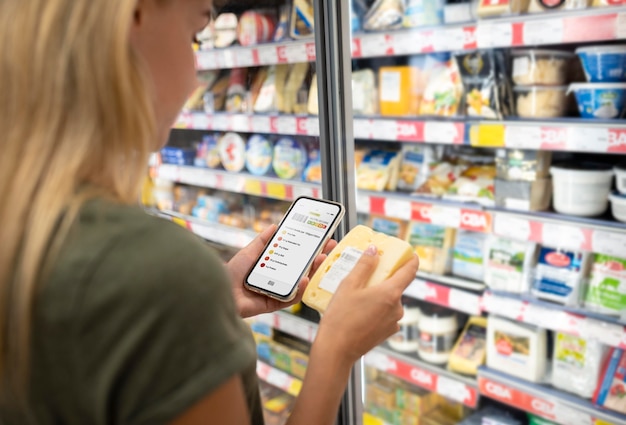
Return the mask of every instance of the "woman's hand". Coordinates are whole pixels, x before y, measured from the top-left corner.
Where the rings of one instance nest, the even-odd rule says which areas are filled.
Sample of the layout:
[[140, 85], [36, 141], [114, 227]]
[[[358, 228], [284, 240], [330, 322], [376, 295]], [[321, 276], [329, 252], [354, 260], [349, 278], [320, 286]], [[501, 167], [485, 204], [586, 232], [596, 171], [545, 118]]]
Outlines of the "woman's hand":
[[371, 245], [365, 252], [352, 271], [341, 283], [322, 318], [315, 345], [322, 345], [325, 352], [329, 352], [344, 364], [353, 364], [356, 360], [391, 336], [399, 330], [398, 322], [403, 316], [401, 298], [404, 291], [415, 278], [419, 265], [419, 260], [416, 255], [401, 267], [389, 278], [379, 284], [369, 287], [365, 286], [378, 263], [377, 249]]
[[233, 285], [233, 292], [235, 300], [240, 316], [245, 318], [282, 309], [294, 304], [298, 303], [301, 299], [309, 280], [325, 259], [327, 254], [336, 246], [337, 242], [333, 240], [329, 241], [324, 248], [322, 253], [315, 259], [312, 267], [309, 276], [302, 278], [298, 284], [298, 289], [295, 299], [287, 303], [282, 302], [248, 290], [244, 288], [243, 283], [246, 276], [262, 252], [266, 245], [271, 239], [276, 231], [277, 225], [271, 225], [251, 242], [250, 244], [241, 250], [228, 262], [226, 266], [230, 274]]

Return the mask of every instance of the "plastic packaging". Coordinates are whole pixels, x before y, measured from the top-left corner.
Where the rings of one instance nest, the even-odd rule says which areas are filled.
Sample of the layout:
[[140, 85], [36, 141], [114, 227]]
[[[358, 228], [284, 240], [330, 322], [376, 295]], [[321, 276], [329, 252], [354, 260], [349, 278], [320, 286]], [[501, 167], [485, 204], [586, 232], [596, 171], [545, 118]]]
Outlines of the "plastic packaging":
[[546, 330], [494, 316], [489, 316], [487, 330], [487, 366], [494, 369], [519, 378], [534, 382], [539, 382], [544, 378], [546, 369], [547, 341]]
[[463, 91], [463, 84], [461, 80], [459, 70], [455, 60], [449, 60], [446, 64], [444, 68], [439, 68], [433, 72], [424, 91], [423, 97], [419, 109], [419, 115], [455, 116], [459, 111], [462, 99]]
[[626, 81], [626, 45], [600, 45], [577, 48], [576, 53], [579, 57], [585, 73], [588, 82], [596, 82], [617, 83]]
[[595, 254], [588, 286], [584, 305], [586, 309], [613, 316], [621, 316], [622, 320], [626, 314], [626, 259], [619, 258], [601, 254]]
[[431, 147], [417, 144], [404, 144], [401, 150], [401, 161], [399, 178], [397, 186], [397, 190], [410, 191], [415, 191], [425, 180], [428, 173], [428, 164], [434, 160], [434, 153]]
[[246, 152], [246, 167], [249, 172], [254, 175], [259, 176], [267, 175], [272, 168], [273, 152], [273, 145], [271, 141], [264, 136], [260, 135], [253, 135], [248, 140]]
[[416, 253], [420, 259], [420, 271], [442, 275], [450, 272], [452, 263], [452, 249], [455, 233], [455, 229], [448, 228], [430, 224], [414, 222], [410, 224], [406, 237], [407, 242], [414, 248]]
[[196, 154], [196, 149], [192, 148], [179, 148], [167, 146], [162, 148], [160, 152], [162, 162], [165, 164], [178, 165], [182, 166], [189, 165], [193, 165]]
[[236, 15], [232, 13], [223, 13], [218, 15], [214, 24], [215, 37], [214, 46], [217, 48], [225, 48], [230, 46], [237, 40], [238, 26], [238, 19]]
[[579, 112], [582, 118], [609, 119], [614, 119], [619, 118], [623, 115], [626, 105], [626, 83], [578, 83], [570, 85], [569, 91], [574, 93], [577, 101]]
[[534, 181], [542, 178], [549, 177], [549, 171], [552, 159], [552, 152], [546, 151], [531, 151], [512, 149], [497, 149], [496, 156], [497, 178], [516, 181], [522, 180], [525, 181]]
[[576, 306], [580, 304], [584, 280], [588, 275], [591, 257], [588, 252], [578, 252], [542, 247], [539, 252], [531, 293], [536, 297], [569, 306]]
[[268, 11], [258, 11], [250, 10], [243, 13], [240, 18], [237, 33], [239, 43], [243, 46], [249, 46], [264, 43], [271, 41], [274, 35], [276, 27], [276, 18], [274, 14]]
[[524, 13], [528, 10], [529, 0], [501, 0], [497, 2], [490, 0], [480, 0], [478, 4], [477, 14], [481, 18], [494, 17], [503, 15]]
[[622, 222], [626, 222], [626, 195], [616, 193], [612, 193], [609, 197], [611, 204], [611, 210], [614, 218]]
[[568, 64], [574, 56], [572, 53], [555, 50], [523, 49], [525, 50], [515, 50], [512, 52], [513, 62], [513, 67], [512, 74], [514, 82], [519, 85], [540, 85], [561, 86], [567, 83]]
[[607, 351], [605, 346], [592, 339], [587, 340], [557, 331], [554, 340], [552, 379], [552, 385], [562, 390], [574, 393], [585, 398], [592, 398], [601, 371], [601, 367]]
[[444, 0], [407, 0], [405, 4], [403, 26], [409, 28], [414, 28], [418, 27], [439, 25], [443, 24], [444, 12]]
[[422, 316], [419, 323], [419, 340], [418, 355], [425, 361], [436, 364], [442, 364], [447, 362], [454, 344], [458, 329], [457, 314], [450, 310], [441, 307], [429, 305], [422, 308]]
[[399, 173], [399, 157], [398, 152], [382, 150], [373, 150], [365, 155], [361, 163], [357, 169], [357, 188], [364, 190], [382, 191], [393, 186], [393, 191], [397, 185]]
[[419, 343], [418, 327], [421, 316], [421, 311], [416, 300], [405, 297], [402, 300], [404, 312], [403, 318], [397, 322], [400, 328], [398, 332], [388, 339], [389, 345], [394, 349], [401, 352], [411, 352], [413, 353], [417, 351]]
[[376, 76], [370, 68], [352, 72], [352, 85], [353, 107], [353, 113], [356, 115], [375, 115], [378, 111], [378, 97], [376, 80]]
[[595, 216], [601, 214], [608, 208], [608, 196], [610, 191], [613, 175], [613, 170], [605, 166], [589, 163], [585, 164], [560, 165], [551, 167], [551, 172], [553, 179], [553, 202], [554, 208], [558, 213], [582, 216]]
[[194, 165], [200, 167], [205, 167], [213, 169], [219, 168], [221, 164], [218, 142], [217, 138], [213, 135], [204, 135], [202, 141], [198, 146], [197, 149], [196, 157], [194, 161]]
[[485, 363], [486, 355], [486, 336], [487, 318], [483, 317], [471, 317], [468, 321], [461, 335], [452, 351], [449, 361], [448, 368], [453, 371], [470, 375], [476, 375], [478, 367]]
[[363, 26], [366, 31], [375, 31], [393, 29], [397, 29], [402, 26], [404, 14], [404, 2], [401, 0], [376, 0], [364, 17], [364, 22]]
[[615, 174], [616, 178], [616, 184], [618, 191], [622, 194], [626, 194], [626, 167], [622, 166], [616, 166], [614, 169]]
[[314, 30], [315, 26], [314, 19], [314, 15], [313, 0], [293, 0], [290, 34], [292, 38], [297, 39], [309, 38], [314, 36]]
[[611, 347], [609, 355], [603, 366], [602, 375], [593, 398], [594, 403], [601, 407], [613, 410], [622, 413], [626, 413], [626, 403], [623, 401], [626, 396], [626, 353], [621, 349]]
[[589, 0], [531, 0], [528, 10], [528, 13], [534, 13], [550, 11], [561, 10], [563, 9], [568, 10], [582, 9], [586, 8], [590, 5], [591, 1]]
[[384, 116], [397, 116], [416, 115], [420, 104], [420, 99], [413, 94], [417, 91], [415, 86], [418, 82], [420, 70], [411, 66], [393, 66], [389, 67], [381, 67], [379, 71], [379, 91], [380, 113]]
[[485, 284], [493, 290], [516, 293], [523, 293], [528, 291], [529, 279], [528, 272], [532, 263], [537, 245], [533, 242], [525, 242], [503, 238], [491, 235], [488, 240], [487, 257], [487, 262], [485, 266]]
[[301, 178], [303, 172], [307, 162], [308, 153], [306, 148], [302, 143], [287, 137], [283, 137], [277, 141], [274, 147], [274, 156], [272, 164], [274, 171], [279, 178], [288, 180], [289, 179]]
[[513, 88], [516, 98], [516, 109], [518, 116], [528, 118], [550, 118], [563, 117], [567, 109], [567, 86], [517, 86]]
[[453, 252], [452, 271], [453, 275], [477, 281], [483, 281], [484, 277], [484, 265], [485, 249], [487, 238], [485, 234], [481, 233], [459, 230], [456, 235], [456, 239]]

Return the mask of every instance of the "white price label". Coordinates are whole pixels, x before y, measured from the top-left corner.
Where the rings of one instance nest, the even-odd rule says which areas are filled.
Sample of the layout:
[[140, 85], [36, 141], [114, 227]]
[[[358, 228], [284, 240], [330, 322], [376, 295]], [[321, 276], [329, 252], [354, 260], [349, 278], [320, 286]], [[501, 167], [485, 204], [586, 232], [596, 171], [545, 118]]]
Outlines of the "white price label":
[[542, 242], [545, 243], [558, 242], [559, 246], [563, 248], [568, 248], [578, 250], [582, 248], [585, 242], [585, 236], [580, 228], [570, 226], [551, 223], [544, 223], [542, 233]]
[[513, 43], [513, 25], [510, 23], [500, 23], [492, 24], [479, 22], [476, 32], [477, 43], [479, 48], [510, 47]]
[[288, 62], [291, 63], [299, 63], [308, 62], [309, 58], [307, 52], [306, 43], [299, 43], [297, 44], [290, 44], [286, 46], [285, 54]]
[[279, 116], [276, 123], [277, 130], [279, 134], [289, 135], [293, 135], [297, 134], [297, 122], [295, 117]]
[[364, 213], [369, 214], [371, 209], [370, 197], [367, 195], [358, 193], [357, 191], [356, 202], [356, 207], [358, 212], [360, 213]]
[[595, 230], [592, 237], [592, 248], [594, 253], [597, 253], [622, 257], [626, 251], [626, 233], [619, 232], [615, 231], [611, 232], [607, 231]]
[[223, 67], [228, 68], [232, 68], [236, 66], [235, 55], [234, 51], [229, 49], [226, 49], [222, 51], [222, 63]]
[[387, 49], [387, 40], [385, 34], [369, 34], [361, 37], [361, 57], [368, 57], [385, 56]]
[[529, 240], [531, 235], [531, 229], [530, 222], [526, 219], [496, 212], [494, 222], [494, 232], [496, 235], [510, 237], [510, 238], [524, 241]]
[[540, 327], [555, 330], [561, 329], [561, 325], [564, 314], [560, 311], [532, 304], [528, 304], [524, 312], [524, 322], [530, 323]]
[[290, 388], [291, 378], [285, 373], [275, 368], [271, 368], [265, 380], [269, 383], [281, 389], [286, 391]]
[[179, 174], [179, 178], [180, 182], [191, 185], [206, 187], [207, 183], [211, 181], [212, 174], [210, 170], [206, 169], [189, 167], [187, 168], [181, 168]]
[[236, 50], [234, 58], [236, 67], [249, 67], [254, 66], [254, 54], [252, 48], [241, 48]]
[[461, 210], [457, 208], [445, 207], [437, 205], [433, 205], [430, 214], [430, 223], [441, 226], [458, 228], [460, 226], [461, 218]]
[[459, 128], [455, 123], [435, 122], [426, 122], [424, 128], [424, 141], [434, 143], [449, 143], [447, 144], [461, 143], [463, 138], [461, 134], [459, 134]]
[[400, 32], [394, 35], [394, 51], [396, 55], [405, 55], [419, 53], [421, 52], [421, 42], [416, 41], [420, 39], [420, 35], [416, 35], [413, 31], [409, 32], [405, 31], [406, 32]]
[[244, 191], [246, 181], [245, 177], [233, 175], [233, 176], [224, 175], [223, 178], [222, 183], [218, 189], [220, 189], [231, 192], [238, 192], [240, 193]]
[[437, 393], [451, 400], [461, 403], [465, 403], [466, 401], [471, 399], [469, 392], [469, 390], [466, 385], [460, 382], [455, 381], [449, 378], [440, 375], [437, 379]]
[[374, 125], [372, 120], [356, 118], [353, 122], [353, 130], [355, 139], [372, 139], [372, 129]]
[[385, 140], [394, 141], [398, 138], [396, 121], [388, 120], [375, 120], [371, 128], [372, 132], [373, 139], [378, 140]]
[[308, 117], [306, 120], [306, 129], [307, 135], [312, 136], [319, 136], [320, 134], [319, 122], [319, 118], [315, 117]]
[[[295, 199], [302, 196], [315, 197], [315, 192], [314, 188], [306, 186], [294, 185], [292, 187], [293, 199]], [[284, 199], [287, 200], [292, 200], [290, 199]], [[285, 190], [288, 192], [288, 189]], [[288, 187], [286, 184], [286, 188]]]
[[530, 21], [525, 21], [523, 29], [523, 35], [524, 45], [559, 44], [563, 42], [563, 18], [558, 18], [557, 19]]
[[595, 422], [591, 415], [585, 412], [578, 410], [566, 405], [557, 402], [554, 406], [554, 416], [555, 420], [559, 423], [570, 425], [594, 425]]
[[277, 316], [278, 329], [293, 336], [300, 338], [307, 341], [311, 342], [311, 326], [307, 324], [287, 316]]
[[171, 165], [161, 165], [158, 169], [158, 174], [159, 178], [170, 181], [177, 181], [179, 177], [179, 167]]
[[213, 69], [216, 67], [215, 52], [200, 51], [196, 54], [196, 58], [197, 68], [200, 70], [204, 70]]
[[364, 361], [366, 365], [382, 371], [394, 371], [397, 369], [393, 360], [388, 356], [384, 354], [375, 351], [371, 351], [366, 354], [364, 358]]
[[213, 130], [222, 131], [230, 131], [231, 119], [230, 115], [221, 113], [223, 114], [214, 114], [213, 117], [213, 122], [212, 127]]
[[411, 220], [412, 210], [410, 201], [405, 200], [386, 198], [384, 206], [386, 216], [400, 219], [405, 220]]
[[259, 65], [272, 65], [278, 63], [278, 57], [277, 50], [275, 46], [261, 46], [257, 48], [259, 60]]
[[467, 292], [455, 289], [451, 289], [449, 293], [448, 305], [451, 309], [460, 311], [472, 315], [481, 315], [480, 297], [474, 294]]
[[609, 132], [607, 128], [585, 127], [573, 127], [568, 130], [567, 145], [567, 149], [570, 151], [587, 152], [593, 152], [604, 153], [608, 151], [609, 147]]
[[617, 14], [616, 25], [616, 34], [615, 39], [622, 39], [626, 38], [626, 12], [621, 12]]
[[211, 130], [211, 117], [206, 114], [202, 113], [193, 113], [191, 116], [191, 125], [193, 129], [202, 130]]
[[505, 147], [512, 149], [528, 149], [537, 150], [541, 148], [541, 128], [537, 126], [532, 127], [512, 125], [507, 125], [505, 129]]
[[235, 114], [230, 117], [231, 125], [233, 131], [246, 132], [250, 131], [250, 123], [247, 115], [240, 114]]
[[266, 134], [271, 133], [271, 120], [269, 116], [260, 116], [256, 115], [251, 118], [251, 130], [256, 133], [261, 133]]
[[448, 51], [463, 50], [465, 43], [465, 33], [462, 27], [457, 28], [452, 28], [440, 30], [437, 30], [434, 35], [434, 46], [436, 51]]

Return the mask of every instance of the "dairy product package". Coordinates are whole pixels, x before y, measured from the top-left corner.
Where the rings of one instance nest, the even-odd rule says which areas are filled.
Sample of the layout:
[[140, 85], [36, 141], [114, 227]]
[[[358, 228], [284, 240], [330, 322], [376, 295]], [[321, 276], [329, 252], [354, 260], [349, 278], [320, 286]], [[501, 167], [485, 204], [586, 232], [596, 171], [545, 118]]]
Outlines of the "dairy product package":
[[314, 11], [313, 0], [292, 0], [292, 10], [290, 34], [292, 38], [296, 39], [309, 38], [314, 36], [314, 30], [315, 26], [314, 19]]
[[205, 135], [202, 140], [197, 149], [194, 165], [200, 167], [205, 167], [215, 169], [220, 167], [221, 163], [218, 142], [217, 138], [213, 135]]
[[486, 234], [461, 230], [457, 231], [455, 243], [453, 251], [452, 270], [453, 275], [477, 281], [483, 281], [484, 277], [484, 264], [485, 250], [487, 238]]
[[585, 308], [605, 314], [624, 317], [626, 316], [626, 259], [619, 258], [601, 254], [595, 254], [584, 304]]
[[309, 150], [308, 159], [308, 163], [304, 171], [304, 181], [315, 183], [321, 183], [322, 177], [322, 173], [321, 154], [319, 148], [314, 148]]
[[418, 27], [439, 25], [443, 24], [444, 16], [444, 10], [445, 0], [406, 0], [404, 13], [403, 26], [409, 28], [414, 28]]
[[400, 267], [413, 257], [413, 251], [410, 245], [403, 240], [378, 233], [367, 227], [359, 225], [352, 229], [337, 245], [318, 269], [308, 285], [303, 297], [303, 302], [310, 307], [321, 313], [325, 311], [333, 295], [342, 281], [349, 273], [360, 258], [362, 254], [372, 243], [378, 248], [379, 258], [378, 266], [368, 281], [367, 286], [381, 283], [390, 276]]
[[399, 172], [399, 156], [397, 152], [382, 150], [373, 150], [366, 154], [361, 163], [357, 169], [357, 188], [365, 190], [382, 191], [389, 187], [396, 188]]
[[252, 135], [248, 140], [246, 152], [246, 169], [252, 174], [258, 176], [263, 176], [268, 174], [272, 170], [273, 152], [273, 144], [266, 136], [258, 135]]
[[371, 215], [369, 222], [369, 227], [376, 232], [382, 233], [386, 235], [403, 239], [405, 238], [407, 227], [407, 222], [403, 220], [384, 216], [376, 215]]
[[488, 240], [487, 261], [485, 268], [485, 284], [493, 290], [516, 293], [524, 293], [528, 291], [529, 281], [529, 273], [536, 249], [537, 245], [533, 242], [525, 242], [503, 238], [497, 236], [491, 235]]
[[626, 353], [622, 349], [611, 347], [607, 359], [604, 363], [601, 376], [593, 399], [594, 403], [599, 406], [622, 413], [626, 413]]
[[451, 269], [452, 257], [451, 252], [455, 234], [455, 229], [448, 228], [431, 224], [412, 222], [409, 227], [406, 237], [407, 242], [413, 247], [420, 260], [420, 271], [442, 275], [449, 273]]
[[404, 14], [404, 4], [403, 0], [376, 0], [364, 17], [364, 22], [363, 26], [366, 31], [375, 31], [401, 28], [402, 26]]
[[552, 385], [562, 390], [574, 393], [584, 398], [592, 398], [601, 371], [601, 367], [606, 355], [607, 347], [592, 339], [584, 339], [560, 332], [556, 332], [554, 340], [552, 380]]
[[280, 42], [285, 41], [289, 39], [289, 33], [291, 6], [290, 4], [286, 3], [279, 8], [278, 20], [277, 23], [276, 30], [273, 37], [273, 42]]
[[231, 113], [235, 113], [244, 112], [244, 109], [246, 102], [247, 91], [246, 90], [248, 75], [248, 68], [235, 68], [231, 70], [228, 88], [227, 88], [225, 111]]
[[307, 112], [311, 115], [319, 115], [318, 93], [317, 82], [317, 78], [316, 74], [313, 74], [310, 87], [307, 106]]
[[413, 191], [420, 187], [426, 180], [429, 170], [429, 164], [434, 161], [436, 152], [429, 146], [414, 144], [404, 144], [401, 149], [400, 172], [397, 187], [398, 190], [407, 191]]
[[204, 111], [207, 113], [211, 113], [224, 110], [229, 83], [230, 79], [228, 74], [227, 74], [220, 77], [203, 95]]
[[463, 94], [463, 86], [457, 65], [454, 60], [450, 60], [446, 64], [445, 68], [439, 69], [432, 74], [426, 87], [419, 109], [419, 115], [455, 116], [458, 114]]
[[225, 48], [231, 46], [237, 39], [238, 19], [236, 15], [232, 13], [223, 13], [218, 15], [214, 24], [215, 37], [214, 46], [217, 48]]
[[277, 141], [274, 148], [273, 169], [277, 176], [282, 179], [300, 179], [307, 162], [308, 153], [306, 148], [303, 143], [287, 137], [283, 137]]
[[285, 87], [285, 97], [282, 112], [289, 114], [306, 114], [307, 104], [308, 104], [309, 86], [307, 79], [310, 69], [309, 62], [292, 64]]
[[370, 68], [352, 72], [352, 85], [353, 107], [353, 113], [356, 115], [374, 115], [378, 113], [378, 98], [376, 81], [376, 77], [374, 73]]
[[580, 302], [584, 281], [589, 271], [589, 262], [591, 258], [588, 252], [560, 250], [541, 246], [535, 269], [531, 292], [536, 297], [569, 306], [577, 306]]
[[255, 112], [264, 113], [277, 111], [276, 96], [277, 98], [276, 89], [276, 76], [277, 66], [274, 65], [267, 68], [267, 72], [260, 89], [253, 108]]
[[485, 362], [486, 356], [486, 337], [487, 317], [470, 317], [465, 327], [451, 353], [448, 368], [453, 371], [460, 373], [471, 375], [476, 375], [478, 367], [482, 366]]
[[550, 168], [552, 160], [552, 152], [546, 151], [533, 151], [513, 149], [497, 149], [496, 155], [497, 178], [505, 180], [518, 181], [533, 181], [550, 176]]
[[254, 111], [254, 107], [263, 87], [265, 81], [268, 75], [268, 67], [261, 67], [256, 70], [253, 75], [251, 79], [245, 106], [243, 109], [244, 112], [253, 113]]
[[419, 75], [421, 71], [417, 68], [410, 66], [386, 66], [379, 69], [379, 94], [380, 114], [386, 116], [413, 116], [417, 114], [420, 106], [421, 94], [415, 85], [419, 82]]
[[249, 46], [264, 43], [271, 41], [274, 35], [276, 27], [276, 17], [274, 12], [269, 10], [250, 10], [243, 13], [240, 18], [237, 33], [239, 43], [243, 46]]
[[218, 142], [218, 150], [219, 148], [221, 162], [223, 166], [227, 171], [236, 172], [242, 171], [245, 165], [246, 157], [246, 143], [242, 137], [236, 133], [230, 132], [223, 135]]

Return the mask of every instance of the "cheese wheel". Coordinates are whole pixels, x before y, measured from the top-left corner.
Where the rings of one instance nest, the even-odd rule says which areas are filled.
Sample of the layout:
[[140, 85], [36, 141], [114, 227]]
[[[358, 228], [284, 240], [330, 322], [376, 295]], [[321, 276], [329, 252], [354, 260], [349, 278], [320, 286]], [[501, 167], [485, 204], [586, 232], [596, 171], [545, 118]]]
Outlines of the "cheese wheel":
[[236, 172], [242, 171], [245, 165], [246, 151], [246, 143], [240, 135], [230, 132], [232, 133], [226, 133], [220, 140], [218, 146], [222, 164], [227, 171]]
[[345, 236], [333, 250], [319, 268], [311, 280], [303, 296], [303, 302], [310, 307], [321, 313], [325, 311], [334, 293], [341, 282], [358, 261], [363, 251], [373, 243], [378, 249], [379, 262], [377, 267], [369, 279], [366, 286], [376, 285], [381, 283], [395, 273], [397, 269], [411, 259], [413, 255], [413, 249], [408, 243], [400, 239], [376, 232], [366, 226], [358, 225]]

